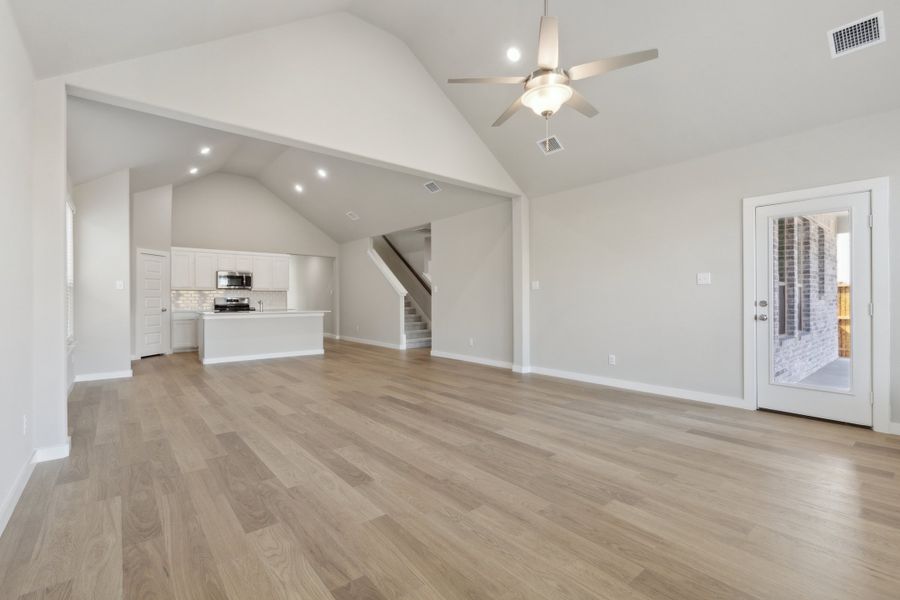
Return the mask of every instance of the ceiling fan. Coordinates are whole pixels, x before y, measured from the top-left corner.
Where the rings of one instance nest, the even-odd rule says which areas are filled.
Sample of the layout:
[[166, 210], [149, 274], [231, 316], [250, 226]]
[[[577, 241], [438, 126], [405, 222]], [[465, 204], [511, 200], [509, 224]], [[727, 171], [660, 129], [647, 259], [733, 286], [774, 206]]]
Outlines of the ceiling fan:
[[544, 1], [544, 15], [541, 19], [538, 52], [538, 68], [529, 75], [520, 77], [513, 76], [457, 78], [447, 80], [452, 84], [468, 83], [503, 84], [524, 84], [524, 93], [493, 123], [494, 127], [500, 126], [523, 107], [529, 108], [537, 115], [549, 120], [565, 103], [589, 118], [599, 113], [584, 96], [571, 87], [570, 82], [604, 74], [611, 71], [658, 58], [658, 50], [654, 49], [606, 58], [565, 69], [559, 69], [558, 44], [558, 18], [549, 16], [549, 0]]

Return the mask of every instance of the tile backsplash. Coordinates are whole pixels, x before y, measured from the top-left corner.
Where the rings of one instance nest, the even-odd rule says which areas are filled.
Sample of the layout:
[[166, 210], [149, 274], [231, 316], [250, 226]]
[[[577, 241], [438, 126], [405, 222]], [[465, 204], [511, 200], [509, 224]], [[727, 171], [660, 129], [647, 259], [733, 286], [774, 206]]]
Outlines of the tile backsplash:
[[287, 309], [287, 291], [265, 291], [233, 290], [226, 293], [222, 291], [174, 290], [171, 293], [171, 304], [172, 310], [188, 310], [209, 311], [213, 310], [214, 298], [218, 296], [249, 297], [251, 306], [258, 309], [257, 301], [262, 300], [266, 309]]

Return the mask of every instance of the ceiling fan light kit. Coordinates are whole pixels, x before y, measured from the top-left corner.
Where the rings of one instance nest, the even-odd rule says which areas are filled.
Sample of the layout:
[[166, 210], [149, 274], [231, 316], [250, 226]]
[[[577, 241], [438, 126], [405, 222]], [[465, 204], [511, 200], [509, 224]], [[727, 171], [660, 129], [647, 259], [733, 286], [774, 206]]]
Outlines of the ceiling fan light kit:
[[567, 70], [560, 69], [558, 55], [559, 39], [557, 18], [549, 16], [548, 1], [544, 1], [544, 15], [541, 19], [538, 52], [538, 68], [527, 76], [477, 77], [449, 79], [448, 83], [524, 84], [524, 93], [494, 122], [493, 127], [500, 126], [523, 107], [529, 108], [537, 115], [549, 119], [567, 104], [589, 118], [599, 113], [588, 101], [571, 86], [571, 82], [604, 74], [611, 71], [658, 58], [658, 50], [654, 49], [602, 59], [572, 67]]

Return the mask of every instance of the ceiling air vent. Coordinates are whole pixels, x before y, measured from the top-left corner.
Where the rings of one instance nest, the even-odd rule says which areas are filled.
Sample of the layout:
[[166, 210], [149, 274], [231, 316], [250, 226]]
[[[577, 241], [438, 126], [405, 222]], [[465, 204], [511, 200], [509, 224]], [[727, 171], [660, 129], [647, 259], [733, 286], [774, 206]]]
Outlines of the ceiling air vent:
[[429, 181], [424, 184], [424, 187], [431, 193], [439, 193], [442, 189], [435, 181]]
[[541, 150], [546, 155], [550, 155], [562, 151], [564, 148], [558, 138], [555, 135], [538, 141], [537, 144]]
[[885, 41], [886, 33], [884, 29], [884, 12], [874, 14], [828, 32], [832, 56], [834, 58], [881, 43]]
[[356, 221], [359, 220], [359, 216], [354, 212], [353, 211], [349, 211], [345, 213], [348, 218], [352, 221]]

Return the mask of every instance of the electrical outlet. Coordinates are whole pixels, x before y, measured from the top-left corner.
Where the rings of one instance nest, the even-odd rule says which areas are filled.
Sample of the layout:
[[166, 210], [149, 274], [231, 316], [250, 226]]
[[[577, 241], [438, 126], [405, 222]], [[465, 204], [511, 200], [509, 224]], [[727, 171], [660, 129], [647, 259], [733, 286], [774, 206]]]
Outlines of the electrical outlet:
[[22, 419], [23, 425], [23, 436], [27, 435], [28, 429], [28, 418], [27, 414], [24, 414]]
[[616, 355], [612, 354], [608, 354], [608, 364], [611, 366], [616, 366], [617, 362]]
[[712, 285], [712, 280], [711, 273], [707, 272], [697, 273], [697, 285]]
[[359, 330], [359, 326], [358, 323], [355, 327], [355, 330], [358, 334]]
[[539, 280], [535, 280], [531, 282], [531, 288], [533, 291], [537, 291], [541, 289]]
[[469, 345], [470, 347], [474, 347], [475, 345], [475, 338], [469, 338]]

